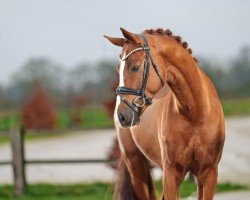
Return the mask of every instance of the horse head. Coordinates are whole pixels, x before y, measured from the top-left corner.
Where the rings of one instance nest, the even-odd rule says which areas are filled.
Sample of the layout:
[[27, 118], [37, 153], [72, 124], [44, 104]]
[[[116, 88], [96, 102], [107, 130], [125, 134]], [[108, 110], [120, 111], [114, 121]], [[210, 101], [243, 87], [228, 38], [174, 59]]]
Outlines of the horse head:
[[117, 96], [115, 114], [114, 112], [115, 118], [119, 120], [121, 127], [126, 128], [135, 125], [139, 124], [140, 120], [140, 115], [145, 111], [146, 107], [150, 105], [155, 94], [161, 89], [164, 84], [165, 68], [159, 52], [156, 46], [153, 36], [147, 33], [140, 34], [140, 35], [129, 32], [122, 28], [121, 27], [121, 31], [124, 37], [125, 38], [117, 38], [105, 36], [112, 44], [122, 47], [120, 55], [119, 54], [120, 63], [117, 70], [119, 75], [119, 85], [116, 91]]

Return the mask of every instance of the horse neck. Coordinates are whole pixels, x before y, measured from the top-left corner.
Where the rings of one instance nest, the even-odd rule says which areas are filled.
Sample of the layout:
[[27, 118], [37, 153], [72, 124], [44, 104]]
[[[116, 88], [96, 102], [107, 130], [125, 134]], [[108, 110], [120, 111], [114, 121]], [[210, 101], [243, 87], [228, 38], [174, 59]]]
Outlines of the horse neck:
[[186, 49], [185, 49], [179, 44], [171, 38], [167, 38], [168, 41], [162, 42], [160, 44], [167, 44], [159, 51], [162, 56], [164, 64], [166, 68], [166, 80], [174, 94], [174, 98], [176, 99], [176, 108], [181, 112], [188, 117], [193, 118], [200, 118], [205, 113], [207, 106], [207, 95], [205, 85], [206, 80], [203, 74], [199, 68], [196, 62]]

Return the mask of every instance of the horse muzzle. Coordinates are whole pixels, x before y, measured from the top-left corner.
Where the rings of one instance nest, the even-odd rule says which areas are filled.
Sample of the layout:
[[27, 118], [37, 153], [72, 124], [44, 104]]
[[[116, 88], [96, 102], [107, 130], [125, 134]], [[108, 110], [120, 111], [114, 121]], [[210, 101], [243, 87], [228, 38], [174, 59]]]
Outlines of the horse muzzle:
[[127, 109], [126, 111], [121, 111], [117, 113], [120, 124], [122, 128], [128, 128], [139, 124], [140, 122], [140, 118], [137, 112], [136, 112], [131, 109]]

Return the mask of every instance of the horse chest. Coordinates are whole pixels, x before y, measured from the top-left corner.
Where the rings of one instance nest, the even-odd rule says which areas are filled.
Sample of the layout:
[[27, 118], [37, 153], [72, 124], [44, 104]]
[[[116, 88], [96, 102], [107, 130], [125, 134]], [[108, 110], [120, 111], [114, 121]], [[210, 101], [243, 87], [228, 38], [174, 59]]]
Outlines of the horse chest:
[[143, 131], [139, 128], [133, 128], [131, 131], [133, 139], [137, 146], [147, 159], [151, 161], [153, 163], [161, 167], [161, 160], [160, 147], [157, 133], [150, 128], [146, 129], [144, 127]]

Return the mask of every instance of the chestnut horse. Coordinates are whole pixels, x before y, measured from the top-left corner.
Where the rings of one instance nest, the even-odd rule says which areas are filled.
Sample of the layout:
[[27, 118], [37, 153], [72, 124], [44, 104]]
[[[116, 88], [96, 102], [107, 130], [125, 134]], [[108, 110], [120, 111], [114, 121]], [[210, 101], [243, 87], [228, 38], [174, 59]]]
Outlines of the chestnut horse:
[[117, 97], [114, 118], [119, 144], [124, 165], [120, 170], [120, 176], [115, 193], [115, 199], [128, 199], [151, 200], [156, 199], [151, 178], [149, 171], [150, 167], [149, 162], [159, 166], [163, 171], [163, 192], [162, 199], [169, 200], [177, 200], [180, 186], [187, 172], [191, 172], [196, 179], [198, 200], [209, 200], [213, 199], [217, 181], [218, 169], [218, 164], [220, 160], [225, 139], [224, 116], [218, 95], [212, 82], [199, 67], [195, 59], [191, 55], [191, 49], [187, 49], [187, 42], [182, 42], [180, 36], [173, 36], [171, 31], [161, 29], [145, 31], [141, 34], [135, 34], [120, 28], [124, 38], [116, 38], [105, 36], [114, 45], [122, 47], [120, 58], [121, 62], [118, 66], [119, 80], [119, 86], [116, 91]]

